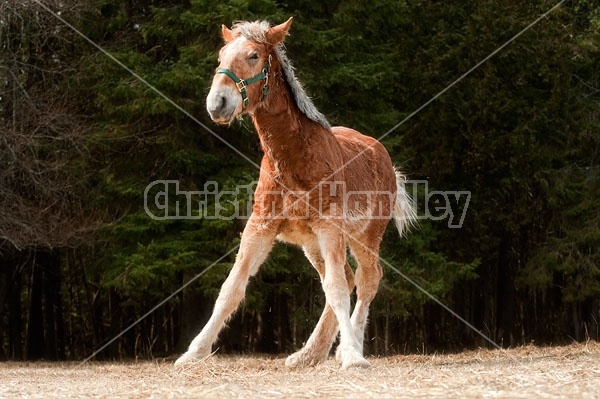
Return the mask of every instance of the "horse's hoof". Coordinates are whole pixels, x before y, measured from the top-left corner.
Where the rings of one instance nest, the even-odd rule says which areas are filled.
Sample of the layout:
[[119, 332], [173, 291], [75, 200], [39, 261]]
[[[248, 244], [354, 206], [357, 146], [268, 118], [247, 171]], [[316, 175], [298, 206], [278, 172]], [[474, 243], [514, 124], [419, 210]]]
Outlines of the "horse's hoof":
[[367, 369], [371, 367], [371, 365], [365, 358], [361, 356], [357, 357], [357, 358], [349, 360], [345, 360], [342, 364], [342, 370], [346, 370], [350, 368], [362, 368]]
[[369, 362], [354, 348], [342, 348], [338, 347], [336, 354], [336, 360], [341, 363], [341, 367], [345, 370], [351, 368], [370, 368], [371, 366]]
[[187, 352], [182, 355], [175, 361], [174, 365], [177, 366], [183, 365], [200, 361], [203, 358], [198, 355], [194, 353]]
[[307, 367], [314, 366], [326, 360], [326, 356], [316, 356], [313, 354], [311, 355], [306, 349], [302, 349], [290, 355], [286, 358], [285, 365], [288, 367]]

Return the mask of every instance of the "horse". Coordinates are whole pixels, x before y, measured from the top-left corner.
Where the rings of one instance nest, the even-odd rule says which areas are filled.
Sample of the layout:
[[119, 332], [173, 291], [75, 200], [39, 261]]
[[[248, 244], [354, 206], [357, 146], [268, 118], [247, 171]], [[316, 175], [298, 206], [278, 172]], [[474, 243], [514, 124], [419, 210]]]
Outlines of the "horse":
[[[215, 73], [206, 102], [207, 111], [214, 122], [227, 126], [246, 113], [250, 116], [257, 131], [263, 153], [251, 214], [244, 228], [235, 262], [218, 295], [210, 319], [175, 363], [180, 364], [208, 357], [220, 331], [243, 299], [249, 279], [256, 274], [277, 239], [300, 247], [319, 275], [326, 300], [326, 305], [314, 330], [302, 349], [287, 357], [285, 364], [291, 367], [313, 366], [326, 360], [339, 332], [339, 343], [335, 356], [342, 368], [371, 366], [363, 355], [363, 343], [370, 303], [375, 296], [383, 274], [378, 255], [383, 234], [392, 217], [401, 237], [408, 231], [416, 219], [414, 205], [405, 188], [405, 178], [393, 165], [387, 150], [377, 140], [346, 127], [331, 127], [324, 115], [319, 112], [296, 77], [283, 45], [292, 23], [291, 18], [275, 27], [264, 21], [235, 23], [231, 29], [222, 24], [221, 31], [225, 43], [219, 53], [219, 66]], [[355, 273], [346, 259], [347, 247], [357, 263]], [[351, 294], [356, 286], [356, 302], [351, 316]]]

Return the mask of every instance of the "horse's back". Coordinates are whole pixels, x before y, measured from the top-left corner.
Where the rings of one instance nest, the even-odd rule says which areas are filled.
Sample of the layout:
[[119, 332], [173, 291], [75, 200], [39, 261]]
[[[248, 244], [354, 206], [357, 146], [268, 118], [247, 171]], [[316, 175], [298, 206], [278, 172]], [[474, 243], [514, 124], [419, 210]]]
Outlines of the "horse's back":
[[396, 188], [396, 178], [394, 169], [389, 154], [383, 145], [375, 139], [350, 128], [340, 126], [332, 127], [332, 132], [339, 143], [342, 149], [344, 161], [346, 165], [344, 170], [347, 184], [351, 185], [350, 189], [360, 191], [367, 190], [386, 191], [395, 192]]

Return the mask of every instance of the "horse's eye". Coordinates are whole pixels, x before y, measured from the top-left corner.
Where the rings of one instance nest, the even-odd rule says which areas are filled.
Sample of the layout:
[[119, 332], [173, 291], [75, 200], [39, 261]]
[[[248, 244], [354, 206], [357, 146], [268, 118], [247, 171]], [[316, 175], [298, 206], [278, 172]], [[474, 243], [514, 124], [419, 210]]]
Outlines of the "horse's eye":
[[249, 58], [251, 60], [257, 60], [259, 58], [259, 54], [256, 52], [254, 53], [252, 53]]

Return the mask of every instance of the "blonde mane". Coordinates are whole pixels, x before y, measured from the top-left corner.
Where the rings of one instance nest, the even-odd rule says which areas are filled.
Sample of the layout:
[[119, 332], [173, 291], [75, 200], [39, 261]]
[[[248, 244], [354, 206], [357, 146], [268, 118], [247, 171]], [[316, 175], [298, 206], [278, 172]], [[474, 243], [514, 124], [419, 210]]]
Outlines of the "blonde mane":
[[[325, 116], [317, 109], [312, 100], [306, 93], [302, 85], [295, 76], [295, 70], [291, 62], [287, 57], [283, 43], [278, 43], [274, 49], [274, 53], [280, 63], [285, 80], [300, 111], [308, 118], [313, 121], [318, 123], [326, 129], [331, 131], [331, 127]], [[249, 40], [259, 43], [266, 43], [266, 37], [265, 32], [271, 27], [267, 21], [245, 22], [237, 22], [233, 25], [232, 30], [234, 34], [239, 34]]]

